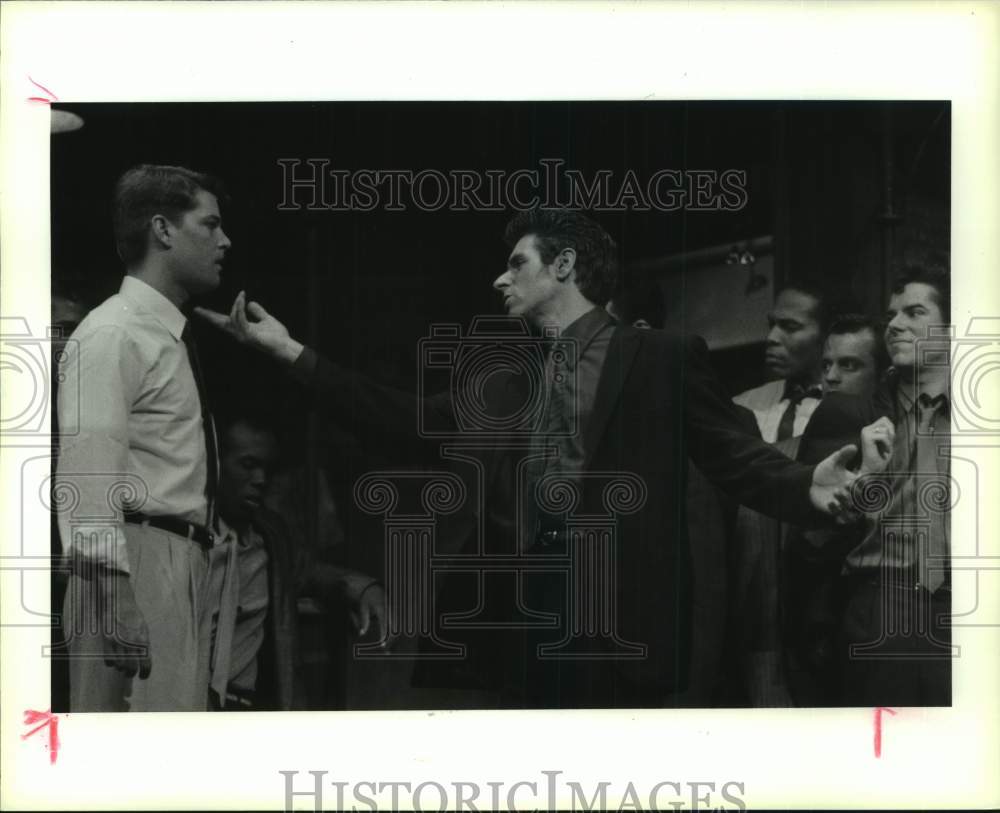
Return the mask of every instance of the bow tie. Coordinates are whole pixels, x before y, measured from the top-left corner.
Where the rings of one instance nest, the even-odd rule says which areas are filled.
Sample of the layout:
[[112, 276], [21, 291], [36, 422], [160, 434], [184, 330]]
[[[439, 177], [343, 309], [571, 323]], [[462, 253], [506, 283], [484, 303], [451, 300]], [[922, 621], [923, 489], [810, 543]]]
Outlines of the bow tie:
[[822, 391], [820, 385], [811, 385], [807, 387], [797, 383], [793, 383], [786, 380], [783, 393], [782, 400], [788, 400], [794, 403], [799, 403], [805, 398], [809, 397], [818, 399], [822, 399]]

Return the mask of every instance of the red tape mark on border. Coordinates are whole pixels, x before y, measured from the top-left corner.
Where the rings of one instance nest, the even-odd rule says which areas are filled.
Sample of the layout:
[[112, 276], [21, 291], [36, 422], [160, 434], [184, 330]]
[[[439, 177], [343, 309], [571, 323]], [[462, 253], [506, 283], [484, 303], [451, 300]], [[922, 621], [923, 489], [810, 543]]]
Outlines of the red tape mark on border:
[[45, 728], [49, 728], [48, 744], [50, 763], [55, 765], [60, 745], [58, 735], [58, 716], [51, 713], [51, 710], [43, 711], [25, 710], [24, 715], [24, 725], [29, 726], [41, 723], [30, 731], [20, 736], [23, 741]]
[[874, 709], [874, 753], [876, 758], [881, 758], [882, 746], [882, 720], [883, 712], [887, 712], [892, 715], [897, 714], [893, 709], [886, 707], [878, 707]]
[[44, 86], [34, 80], [28, 75], [28, 80], [34, 85], [46, 93], [49, 98], [46, 98], [38, 96], [32, 96], [28, 97], [28, 101], [35, 101], [50, 104], [54, 101], [59, 101], [57, 96]]

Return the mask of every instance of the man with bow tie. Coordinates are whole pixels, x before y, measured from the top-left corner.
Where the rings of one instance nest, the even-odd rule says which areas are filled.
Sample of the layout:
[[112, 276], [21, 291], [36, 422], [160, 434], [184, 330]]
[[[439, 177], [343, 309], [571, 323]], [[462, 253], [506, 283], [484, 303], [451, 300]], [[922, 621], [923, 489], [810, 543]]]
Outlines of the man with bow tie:
[[779, 291], [768, 317], [769, 331], [766, 338], [765, 367], [772, 381], [737, 395], [734, 401], [754, 412], [763, 439], [770, 443], [801, 436], [822, 395], [822, 358], [823, 342], [830, 318], [829, 295], [822, 284], [809, 281], [799, 281], [788, 285]]

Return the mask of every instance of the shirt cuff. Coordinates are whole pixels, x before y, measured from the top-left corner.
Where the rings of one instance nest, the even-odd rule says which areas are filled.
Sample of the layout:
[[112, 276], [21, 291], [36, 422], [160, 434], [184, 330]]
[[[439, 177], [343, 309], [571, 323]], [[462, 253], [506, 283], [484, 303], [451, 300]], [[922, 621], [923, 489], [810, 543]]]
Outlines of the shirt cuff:
[[311, 347], [305, 346], [291, 367], [291, 374], [293, 378], [303, 384], [311, 384], [314, 378], [318, 364], [318, 355]]

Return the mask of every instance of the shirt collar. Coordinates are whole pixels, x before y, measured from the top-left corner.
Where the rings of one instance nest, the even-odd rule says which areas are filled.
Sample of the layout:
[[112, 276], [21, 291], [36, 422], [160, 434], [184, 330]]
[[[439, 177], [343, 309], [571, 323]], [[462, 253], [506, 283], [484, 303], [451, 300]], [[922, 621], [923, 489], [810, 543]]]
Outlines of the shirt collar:
[[560, 338], [567, 338], [576, 341], [580, 356], [593, 340], [605, 327], [614, 323], [614, 321], [604, 308], [596, 306], [589, 311], [576, 319], [560, 333]]
[[221, 544], [227, 541], [231, 538], [235, 539], [239, 538], [237, 532], [225, 522], [221, 515], [217, 513], [215, 518], [216, 520], [217, 542]]
[[119, 294], [141, 310], [148, 312], [167, 329], [176, 340], [180, 340], [187, 320], [180, 310], [161, 293], [145, 282], [131, 275], [126, 275], [123, 279]]
[[919, 400], [923, 398], [926, 403], [933, 403], [939, 398], [943, 399], [942, 414], [950, 414], [950, 386], [936, 396], [932, 396], [926, 393], [917, 393], [915, 400], [912, 391], [908, 391], [905, 381], [892, 369], [891, 372], [895, 374], [890, 377], [891, 385], [895, 392], [897, 406], [904, 414], [914, 410]]

